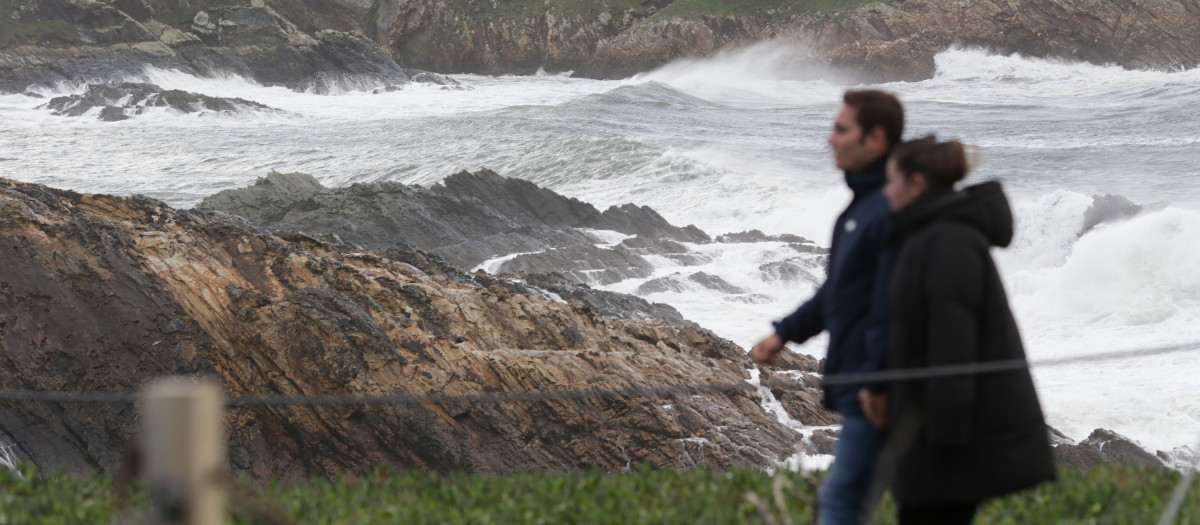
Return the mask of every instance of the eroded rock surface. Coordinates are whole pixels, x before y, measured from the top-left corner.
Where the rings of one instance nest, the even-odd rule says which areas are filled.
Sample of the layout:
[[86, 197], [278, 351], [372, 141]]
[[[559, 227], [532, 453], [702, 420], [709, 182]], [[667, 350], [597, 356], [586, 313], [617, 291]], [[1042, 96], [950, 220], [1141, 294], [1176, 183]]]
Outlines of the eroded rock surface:
[[0, 90], [21, 92], [30, 84], [83, 79], [122, 80], [149, 64], [200, 74], [235, 73], [264, 83], [318, 91], [395, 89], [409, 80], [453, 84], [452, 79], [418, 70], [442, 73], [527, 74], [545, 70], [595, 78], [625, 78], [681, 58], [695, 58], [776, 38], [798, 42], [790, 59], [798, 75], [828, 76], [832, 65], [838, 80], [892, 81], [926, 79], [934, 73], [934, 56], [953, 45], [977, 46], [1001, 52], [1143, 68], [1172, 69], [1195, 67], [1200, 61], [1200, 0], [1115, 1], [1043, 0], [957, 2], [944, 0], [849, 1], [825, 8], [807, 3], [756, 5], [750, 1], [714, 9], [678, 0], [567, 2], [560, 0], [409, 0], [333, 0], [325, 2], [298, 0], [188, 0], [21, 0], [10, 5], [11, 19], [23, 29], [0, 41]]
[[238, 98], [213, 97], [180, 90], [165, 90], [153, 84], [124, 82], [88, 85], [83, 93], [56, 97], [39, 108], [51, 109], [55, 115], [76, 117], [95, 112], [97, 119], [108, 121], [124, 120], [143, 113], [152, 108], [164, 108], [185, 113], [218, 114], [233, 114], [250, 111], [279, 111], [259, 103]]
[[[348, 253], [300, 233], [273, 235], [223, 215], [176, 211], [151, 198], [86, 195], [4, 180], [0, 185], [0, 383], [13, 389], [134, 392], [150, 377], [167, 374], [215, 376], [230, 394], [453, 393], [734, 382], [747, 378], [748, 361], [740, 348], [696, 327], [607, 318], [579, 302], [559, 303], [497, 284], [484, 285], [411, 248]], [[287, 478], [365, 471], [385, 462], [410, 468], [486, 472], [600, 467], [614, 471], [641, 464], [691, 466], [701, 445], [708, 465], [768, 464], [792, 448], [795, 434], [764, 413], [757, 395], [741, 391], [726, 395], [681, 395], [661, 398], [412, 406], [284, 406], [235, 409], [227, 412], [232, 465], [238, 470]], [[0, 403], [0, 436], [40, 466], [63, 465], [73, 470], [111, 467], [136, 430], [137, 416], [130, 405]]]

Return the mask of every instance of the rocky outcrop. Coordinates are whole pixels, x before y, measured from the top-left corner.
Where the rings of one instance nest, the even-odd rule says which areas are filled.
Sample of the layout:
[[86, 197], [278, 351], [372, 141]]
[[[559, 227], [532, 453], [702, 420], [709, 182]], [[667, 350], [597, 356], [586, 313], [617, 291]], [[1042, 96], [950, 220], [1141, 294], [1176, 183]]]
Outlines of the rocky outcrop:
[[250, 111], [279, 111], [262, 104], [238, 98], [213, 97], [179, 90], [164, 90], [156, 85], [143, 83], [107, 83], [88, 85], [83, 93], [56, 97], [38, 108], [50, 109], [55, 115], [76, 117], [95, 112], [98, 119], [106, 121], [120, 121], [144, 113], [151, 108], [163, 108], [185, 113], [201, 113], [232, 114]]
[[332, 234], [345, 241], [379, 249], [399, 242], [435, 252], [458, 268], [471, 269], [493, 258], [514, 254], [526, 254], [498, 264], [492, 271], [536, 273], [559, 272], [578, 277], [577, 282], [588, 283], [585, 272], [599, 272], [591, 282], [616, 282], [611, 279], [650, 275], [651, 266], [635, 251], [650, 245], [634, 241], [630, 246], [598, 247], [600, 241], [585, 229], [615, 231], [659, 242], [706, 242], [709, 236], [693, 226], [675, 227], [649, 208], [626, 205], [601, 212], [591, 205], [562, 196], [524, 180], [506, 178], [486, 169], [475, 173], [459, 172], [430, 188], [387, 182], [360, 184], [338, 189], [325, 188], [310, 175], [272, 173], [246, 188], [227, 190], [204, 199], [197, 207], [240, 215], [256, 225], [273, 229], [293, 229], [315, 234]]
[[1200, 64], [1200, 0], [1042, 0], [959, 2], [940, 0], [859, 0], [824, 9], [806, 3], [724, 6], [714, 13], [678, 0], [563, 2], [556, 0], [410, 0], [336, 0], [322, 3], [294, 0], [217, 2], [213, 0], [24, 0], [0, 26], [22, 24], [10, 37], [0, 37], [0, 79], [0, 90], [21, 92], [25, 85], [104, 74], [101, 80], [121, 80], [147, 63], [202, 74], [231, 71], [264, 83], [316, 90], [378, 88], [382, 84], [399, 85], [415, 74], [398, 66], [445, 73], [530, 74], [542, 69], [596, 78], [625, 78], [680, 58], [697, 57], [780, 37], [797, 41], [796, 70], [835, 68], [858, 81], [928, 79], [934, 72], [933, 56], [952, 45], [977, 46], [1002, 52], [1144, 68], [1190, 68]]
[[388, 49], [405, 64], [440, 71], [496, 73], [530, 73], [541, 67], [554, 71], [572, 70], [577, 76], [620, 78], [646, 71], [678, 58], [706, 56], [719, 50], [775, 38], [792, 38], [803, 44], [795, 59], [799, 65], [835, 66], [864, 80], [908, 80], [928, 78], [933, 74], [933, 56], [955, 44], [989, 48], [1000, 52], [1116, 64], [1133, 68], [1193, 67], [1200, 63], [1200, 1], [1192, 0], [1139, 1], [1135, 2], [1056, 0], [957, 2], [926, 0], [848, 2], [842, 7], [822, 11], [803, 5], [730, 8], [731, 14], [696, 11], [694, 6], [667, 1], [625, 5], [618, 3], [573, 8], [552, 2], [516, 2], [520, 14], [491, 9], [488, 2], [476, 0], [453, 5], [439, 2], [405, 2], [397, 7], [386, 30]]
[[824, 24], [814, 32], [801, 34], [810, 40], [813, 52], [828, 59], [830, 64], [856, 70], [873, 79], [908, 80], [929, 78], [934, 72], [933, 56], [952, 45], [984, 47], [1002, 53], [1020, 53], [1027, 56], [1050, 57], [1135, 68], [1169, 69], [1200, 66], [1200, 2], [1193, 0], [1135, 1], [1130, 2], [1106, 1], [1046, 0], [955, 2], [932, 0], [907, 0], [903, 2], [876, 3], [859, 9], [843, 21]]
[[1121, 195], [1097, 195], [1093, 197], [1093, 204], [1085, 211], [1080, 235], [1085, 234], [1101, 224], [1114, 222], [1134, 216], [1142, 212], [1146, 207], [1134, 203]]
[[203, 2], [166, 2], [156, 5], [135, 0], [107, 2], [83, 0], [28, 0], [12, 12], [14, 23], [53, 32], [54, 40], [44, 40], [51, 35], [30, 30], [21, 44], [0, 50], [0, 91], [23, 92], [28, 86], [61, 82], [119, 82], [141, 74], [146, 66], [173, 69], [197, 75], [238, 74], [267, 85], [279, 85], [320, 93], [348, 89], [362, 90], [408, 83], [410, 77], [386, 52], [350, 24], [335, 24], [328, 18], [306, 31], [259, 0], [243, 5]]
[[777, 400], [792, 419], [806, 426], [826, 426], [839, 424], [842, 420], [840, 415], [824, 407], [823, 392], [819, 375], [825, 362], [807, 355], [789, 351], [779, 353], [769, 365], [760, 366], [760, 380], [772, 385], [771, 394]]
[[[748, 362], [742, 349], [693, 326], [606, 318], [578, 300], [564, 303], [525, 293], [498, 279], [478, 281], [413, 248], [398, 245], [382, 251], [344, 251], [299, 232], [272, 234], [219, 213], [176, 211], [150, 198], [85, 195], [10, 181], [0, 181], [0, 383], [9, 389], [134, 392], [148, 379], [165, 373], [216, 377], [229, 394], [448, 394], [737, 382], [747, 378]], [[689, 467], [701, 456], [712, 466], [746, 463], [767, 465], [792, 448], [795, 434], [767, 415], [753, 393], [506, 403], [471, 403], [407, 406], [260, 406], [227, 412], [231, 464], [238, 471], [289, 478], [366, 471], [384, 462], [407, 468], [485, 472], [574, 469], [594, 465], [614, 471], [643, 464]], [[112, 467], [135, 431], [138, 417], [131, 405], [0, 402], [0, 439], [16, 444], [19, 455], [42, 466], [61, 465], [73, 470]]]
[[1124, 436], [1107, 429], [1096, 429], [1085, 439], [1076, 444], [1054, 429], [1050, 429], [1056, 464], [1085, 469], [1101, 463], [1161, 467], [1165, 465], [1157, 455], [1148, 452]]

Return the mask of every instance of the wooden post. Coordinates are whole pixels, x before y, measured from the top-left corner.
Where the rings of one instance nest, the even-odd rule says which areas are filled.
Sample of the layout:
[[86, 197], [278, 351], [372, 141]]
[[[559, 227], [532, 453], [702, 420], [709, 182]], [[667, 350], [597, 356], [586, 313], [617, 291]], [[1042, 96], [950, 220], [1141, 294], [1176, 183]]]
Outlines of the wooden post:
[[145, 461], [144, 477], [155, 509], [157, 523], [185, 525], [218, 525], [225, 522], [225, 497], [219, 480], [224, 464], [224, 437], [222, 415], [223, 400], [220, 387], [212, 382], [180, 378], [167, 378], [154, 381], [144, 392], [143, 417]]

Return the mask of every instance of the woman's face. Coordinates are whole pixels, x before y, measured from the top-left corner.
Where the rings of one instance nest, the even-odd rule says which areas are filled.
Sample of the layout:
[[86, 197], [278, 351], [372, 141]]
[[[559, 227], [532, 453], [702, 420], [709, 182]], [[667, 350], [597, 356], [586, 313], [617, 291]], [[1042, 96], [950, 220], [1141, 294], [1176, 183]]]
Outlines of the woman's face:
[[900, 171], [893, 160], [888, 160], [886, 167], [886, 183], [883, 189], [883, 193], [892, 211], [899, 211], [911, 203], [914, 199], [925, 191], [926, 187], [924, 176], [919, 173], [915, 173], [910, 177], [906, 179]]

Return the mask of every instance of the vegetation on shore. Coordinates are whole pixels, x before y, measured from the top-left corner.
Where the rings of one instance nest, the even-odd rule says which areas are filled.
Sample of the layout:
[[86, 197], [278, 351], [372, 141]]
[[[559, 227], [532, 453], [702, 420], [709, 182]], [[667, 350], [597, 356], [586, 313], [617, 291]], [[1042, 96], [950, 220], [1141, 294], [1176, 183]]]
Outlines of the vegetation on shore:
[[[608, 474], [598, 471], [559, 473], [529, 473], [500, 476], [425, 473], [382, 468], [368, 476], [290, 483], [237, 481], [240, 496], [233, 497], [234, 524], [260, 523], [252, 508], [269, 508], [299, 523], [326, 524], [458, 523], [660, 523], [809, 523], [819, 474], [781, 472], [776, 476], [747, 466], [721, 471], [702, 468], [690, 471], [645, 469], [623, 474]], [[1174, 470], [1126, 466], [1098, 466], [1087, 471], [1062, 469], [1059, 481], [985, 504], [975, 522], [982, 524], [1140, 524], [1157, 522], [1181, 476]], [[60, 473], [38, 474], [28, 464], [17, 471], [0, 468], [0, 523], [86, 524], [135, 521], [149, 513], [147, 494], [138, 483], [126, 503], [118, 503], [112, 476], [100, 472], [78, 477]], [[1193, 484], [1176, 523], [1200, 523], [1200, 484]], [[886, 500], [872, 524], [895, 524], [892, 502]]]

